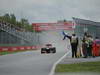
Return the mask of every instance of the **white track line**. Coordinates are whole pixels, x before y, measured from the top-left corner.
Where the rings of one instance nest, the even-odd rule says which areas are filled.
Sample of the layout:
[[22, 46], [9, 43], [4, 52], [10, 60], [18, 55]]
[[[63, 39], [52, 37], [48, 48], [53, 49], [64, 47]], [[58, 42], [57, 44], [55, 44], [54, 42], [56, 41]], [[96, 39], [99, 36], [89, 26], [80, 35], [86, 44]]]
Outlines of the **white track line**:
[[55, 69], [58, 63], [67, 56], [70, 52], [69, 50], [65, 55], [61, 57], [58, 61], [54, 63], [50, 73], [49, 75], [54, 75], [55, 71]]

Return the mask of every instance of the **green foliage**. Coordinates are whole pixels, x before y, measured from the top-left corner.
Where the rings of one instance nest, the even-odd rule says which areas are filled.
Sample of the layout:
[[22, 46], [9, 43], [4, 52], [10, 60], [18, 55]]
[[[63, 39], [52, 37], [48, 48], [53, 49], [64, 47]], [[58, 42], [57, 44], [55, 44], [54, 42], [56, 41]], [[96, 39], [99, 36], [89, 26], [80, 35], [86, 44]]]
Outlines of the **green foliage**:
[[86, 62], [73, 64], [61, 64], [57, 65], [56, 70], [54, 71], [59, 72], [100, 72], [100, 61], [96, 61], [98, 62]]
[[14, 51], [4, 51], [0, 52], [0, 56], [1, 55], [13, 54], [21, 52], [29, 51], [33, 51], [31, 50], [18, 50]]
[[14, 14], [10, 14], [6, 13], [5, 15], [1, 16], [0, 15], [0, 20], [2, 20], [6, 22], [10, 23], [21, 28], [23, 28], [27, 31], [33, 32], [34, 31], [32, 27], [32, 25], [30, 25], [27, 19], [23, 18], [22, 17], [20, 21], [18, 21], [16, 20], [16, 16]]
[[10, 22], [10, 16], [7, 12], [3, 17], [2, 19], [6, 21], [6, 22]]
[[10, 18], [11, 23], [16, 25], [16, 18], [14, 14], [12, 14], [11, 13]]

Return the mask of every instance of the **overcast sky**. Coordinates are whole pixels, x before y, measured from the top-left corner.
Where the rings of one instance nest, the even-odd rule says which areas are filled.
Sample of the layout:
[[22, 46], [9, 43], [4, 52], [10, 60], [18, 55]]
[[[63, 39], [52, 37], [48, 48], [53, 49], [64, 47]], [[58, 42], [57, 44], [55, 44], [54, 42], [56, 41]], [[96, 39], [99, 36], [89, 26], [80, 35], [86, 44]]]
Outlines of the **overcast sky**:
[[0, 0], [0, 15], [3, 15], [5, 13], [14, 13], [17, 18], [17, 19], [24, 18], [28, 19], [30, 23], [35, 22], [56, 22], [57, 20], [61, 20], [65, 19], [68, 20], [72, 20], [72, 17], [80, 18], [85, 19], [96, 21], [99, 21], [100, 23], [100, 0]]

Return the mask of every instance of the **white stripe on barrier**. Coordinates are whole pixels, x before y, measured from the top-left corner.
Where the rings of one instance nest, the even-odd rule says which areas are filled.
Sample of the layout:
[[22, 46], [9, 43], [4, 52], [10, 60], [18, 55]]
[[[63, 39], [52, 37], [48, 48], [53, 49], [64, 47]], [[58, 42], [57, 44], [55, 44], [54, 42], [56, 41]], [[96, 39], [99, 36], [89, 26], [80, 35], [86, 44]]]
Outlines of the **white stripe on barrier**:
[[27, 47], [27, 49], [32, 49], [29, 47]]
[[16, 48], [11, 49], [14, 50], [14, 51], [18, 49]]
[[21, 47], [21, 50], [24, 50], [24, 47]]
[[35, 47], [32, 47], [32, 49], [35, 49]]
[[4, 48], [1, 50], [6, 51], [8, 50], [8, 48]]

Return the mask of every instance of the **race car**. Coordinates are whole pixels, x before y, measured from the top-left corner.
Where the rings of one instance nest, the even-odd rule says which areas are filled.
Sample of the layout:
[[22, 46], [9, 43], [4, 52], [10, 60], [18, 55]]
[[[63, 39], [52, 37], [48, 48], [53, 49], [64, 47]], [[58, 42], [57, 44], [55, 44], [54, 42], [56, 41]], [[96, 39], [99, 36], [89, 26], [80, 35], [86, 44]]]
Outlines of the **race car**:
[[46, 44], [44, 48], [41, 48], [41, 54], [46, 53], [56, 53], [56, 48], [51, 46], [53, 45], [51, 44]]

